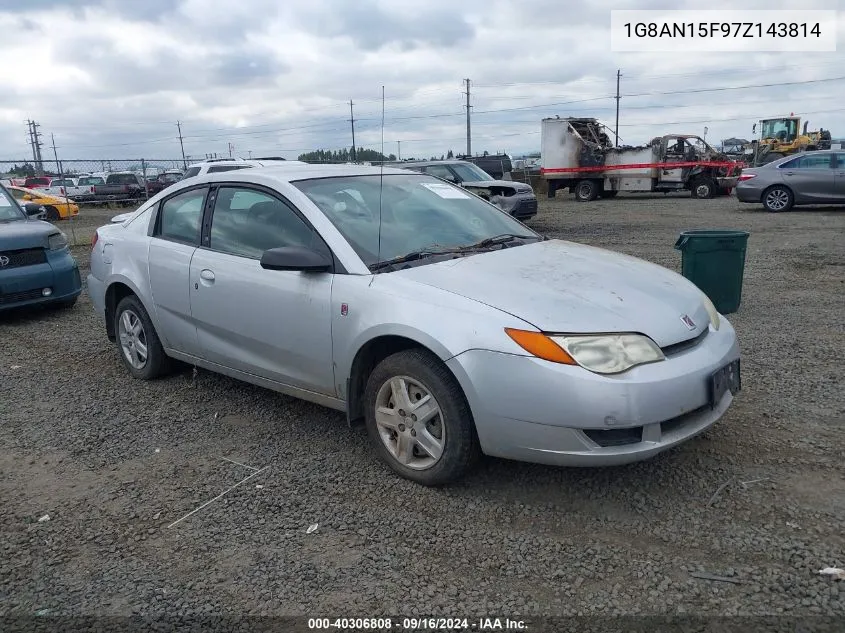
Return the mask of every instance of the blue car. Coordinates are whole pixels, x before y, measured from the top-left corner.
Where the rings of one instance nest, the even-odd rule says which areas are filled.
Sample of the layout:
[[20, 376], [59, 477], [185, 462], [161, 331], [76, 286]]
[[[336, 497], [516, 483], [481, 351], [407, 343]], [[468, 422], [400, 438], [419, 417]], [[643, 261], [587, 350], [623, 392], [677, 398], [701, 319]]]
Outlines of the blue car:
[[8, 191], [0, 184], [0, 312], [8, 309], [41, 304], [51, 304], [60, 307], [72, 307], [81, 293], [81, 278], [77, 262], [70, 253], [66, 236], [52, 224], [36, 219], [42, 210], [36, 205], [27, 205], [26, 209], [22, 208]]

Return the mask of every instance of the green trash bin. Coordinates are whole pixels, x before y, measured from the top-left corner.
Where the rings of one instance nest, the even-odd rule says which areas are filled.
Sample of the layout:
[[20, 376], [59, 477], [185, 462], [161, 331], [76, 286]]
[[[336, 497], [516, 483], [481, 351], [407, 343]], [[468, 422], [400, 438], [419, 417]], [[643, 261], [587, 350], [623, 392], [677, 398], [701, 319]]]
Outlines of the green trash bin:
[[682, 274], [706, 294], [720, 313], [727, 314], [736, 312], [740, 306], [748, 232], [737, 230], [690, 230], [681, 233], [674, 247], [682, 252]]

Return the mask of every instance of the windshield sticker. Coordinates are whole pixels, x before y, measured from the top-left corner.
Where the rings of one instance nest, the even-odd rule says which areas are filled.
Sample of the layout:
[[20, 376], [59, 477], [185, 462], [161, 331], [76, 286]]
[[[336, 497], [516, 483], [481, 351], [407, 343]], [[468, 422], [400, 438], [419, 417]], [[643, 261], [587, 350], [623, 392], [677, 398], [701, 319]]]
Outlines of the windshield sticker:
[[422, 186], [428, 189], [442, 198], [447, 199], [469, 199], [470, 196], [456, 187], [445, 183], [422, 183]]

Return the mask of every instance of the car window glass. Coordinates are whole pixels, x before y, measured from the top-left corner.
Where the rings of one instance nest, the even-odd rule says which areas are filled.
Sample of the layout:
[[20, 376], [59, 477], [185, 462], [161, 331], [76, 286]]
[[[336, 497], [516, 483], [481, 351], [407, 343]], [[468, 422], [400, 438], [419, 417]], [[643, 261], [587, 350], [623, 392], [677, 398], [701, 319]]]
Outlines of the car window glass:
[[178, 195], [163, 202], [159, 219], [160, 226], [158, 235], [164, 238], [196, 244], [198, 240], [206, 189], [203, 188], [189, 191]]
[[423, 168], [423, 171], [427, 174], [440, 178], [447, 180], [454, 180], [455, 176], [445, 165], [431, 165]]
[[197, 176], [200, 172], [200, 168], [198, 167], [192, 167], [187, 170], [184, 177], [187, 178]]
[[236, 255], [259, 259], [267, 249], [289, 246], [300, 246], [310, 248], [323, 248], [322, 240], [294, 211], [288, 204], [264, 192], [244, 188], [224, 187], [219, 190], [212, 218], [209, 247], [214, 250]]
[[837, 153], [836, 156], [837, 167], [841, 169], [845, 167], [845, 153]]
[[22, 200], [25, 194], [25, 192], [17, 189], [12, 189], [11, 192], [13, 197], [19, 200]]
[[818, 155], [801, 156], [783, 165], [783, 167], [805, 169], [821, 169], [830, 167], [830, 154], [816, 154]]
[[213, 166], [208, 169], [208, 173], [214, 173], [223, 172], [240, 169], [246, 168], [249, 166], [241, 165], [221, 165], [217, 166]]

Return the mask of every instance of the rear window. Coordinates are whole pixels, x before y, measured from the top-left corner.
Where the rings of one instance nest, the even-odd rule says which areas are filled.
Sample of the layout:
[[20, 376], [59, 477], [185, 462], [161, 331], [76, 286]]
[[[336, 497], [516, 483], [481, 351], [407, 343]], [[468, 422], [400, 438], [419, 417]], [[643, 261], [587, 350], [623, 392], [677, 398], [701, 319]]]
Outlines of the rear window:
[[54, 187], [57, 186], [65, 186], [65, 187], [74, 185], [73, 181], [68, 179], [53, 179], [50, 184]]
[[108, 176], [107, 180], [107, 184], [120, 184], [122, 185], [135, 184], [139, 183], [137, 177], [133, 174], [113, 174]]
[[49, 186], [50, 182], [50, 178], [40, 177], [30, 177], [25, 180], [25, 187], [40, 186]]
[[99, 177], [84, 177], [79, 179], [79, 185], [89, 185], [87, 186], [96, 185], [100, 185], [105, 184], [103, 178]]

